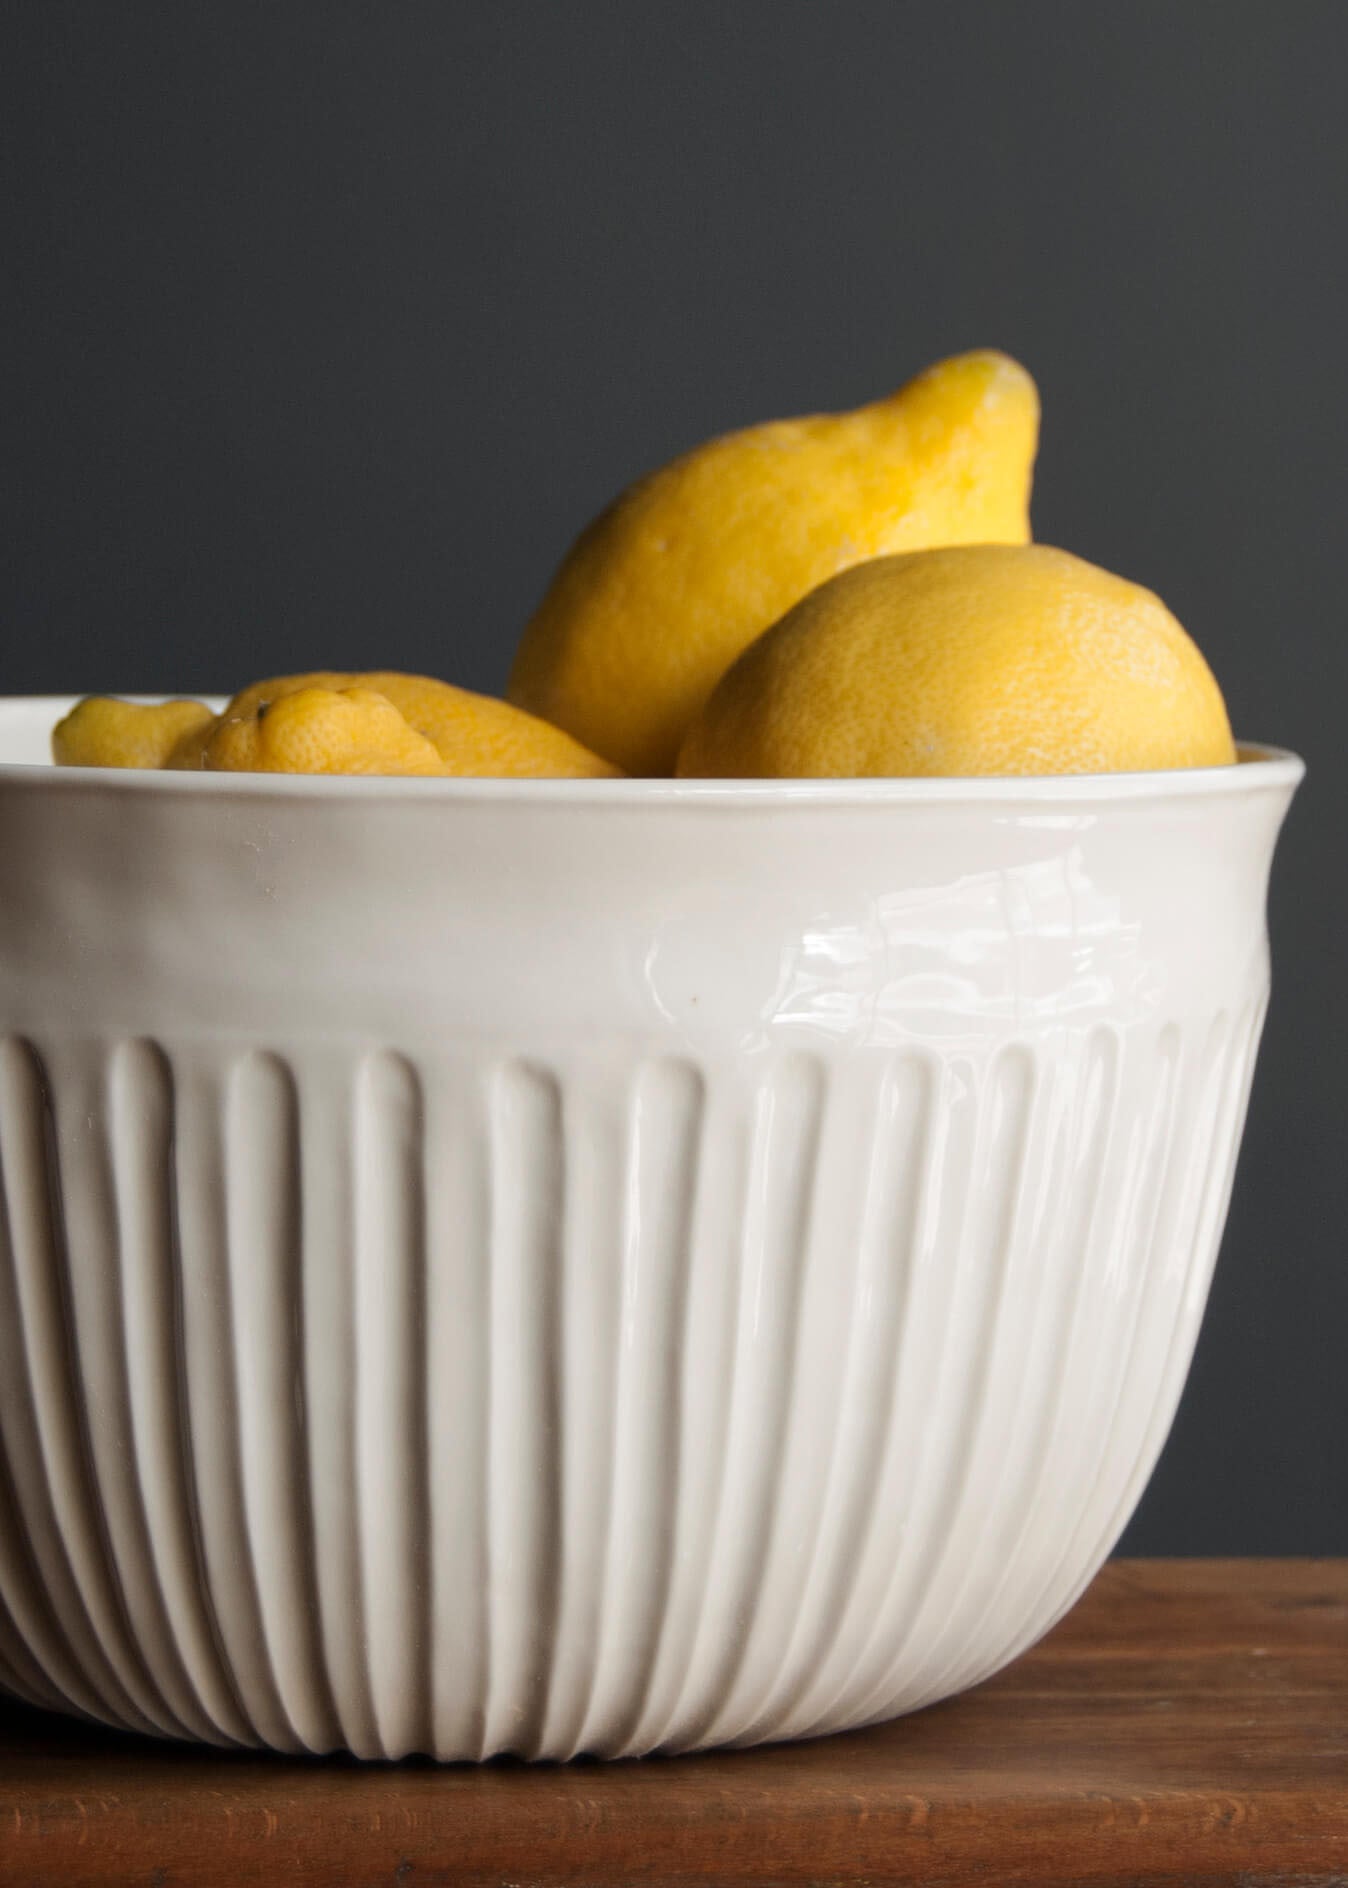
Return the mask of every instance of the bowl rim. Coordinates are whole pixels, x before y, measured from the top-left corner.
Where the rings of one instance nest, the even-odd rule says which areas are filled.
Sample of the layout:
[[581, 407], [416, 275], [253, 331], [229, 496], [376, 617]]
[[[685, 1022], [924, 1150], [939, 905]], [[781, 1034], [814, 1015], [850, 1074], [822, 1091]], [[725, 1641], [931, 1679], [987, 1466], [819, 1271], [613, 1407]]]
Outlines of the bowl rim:
[[[154, 769], [59, 767], [49, 761], [4, 760], [7, 723], [47, 716], [52, 727], [81, 696], [0, 696], [0, 787], [47, 791], [96, 785], [108, 793], [196, 794], [211, 799], [277, 797], [319, 801], [387, 802], [392, 800], [622, 807], [732, 805], [746, 807], [1033, 803], [1066, 804], [1239, 795], [1261, 788], [1294, 789], [1305, 775], [1305, 762], [1290, 750], [1259, 742], [1237, 741], [1237, 765], [1087, 774], [761, 779], [431, 777], [172, 772]], [[120, 699], [150, 703], [183, 697], [127, 693]], [[190, 698], [215, 706], [221, 698], [199, 694]]]

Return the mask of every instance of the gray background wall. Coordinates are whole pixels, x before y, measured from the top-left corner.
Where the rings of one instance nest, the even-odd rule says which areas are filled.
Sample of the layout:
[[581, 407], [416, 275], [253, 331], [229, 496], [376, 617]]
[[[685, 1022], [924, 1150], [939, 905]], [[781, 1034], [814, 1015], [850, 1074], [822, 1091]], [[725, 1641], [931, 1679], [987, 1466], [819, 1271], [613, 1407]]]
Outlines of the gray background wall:
[[499, 689], [518, 629], [572, 534], [629, 477], [707, 434], [767, 416], [859, 403], [946, 352], [999, 344], [1032, 367], [1046, 402], [1035, 532], [1157, 588], [1198, 637], [1224, 683], [1238, 732], [1299, 747], [1312, 769], [1280, 855], [1272, 897], [1277, 989], [1222, 1262], [1200, 1351], [1172, 1441], [1125, 1545], [1141, 1552], [1348, 1552], [1345, 957], [1345, 420], [1348, 416], [1348, 9], [1339, 0], [1011, 1], [642, 0], [97, 3], [13, 0], [0, 11], [0, 374], [0, 690], [221, 689], [281, 668], [399, 666]]

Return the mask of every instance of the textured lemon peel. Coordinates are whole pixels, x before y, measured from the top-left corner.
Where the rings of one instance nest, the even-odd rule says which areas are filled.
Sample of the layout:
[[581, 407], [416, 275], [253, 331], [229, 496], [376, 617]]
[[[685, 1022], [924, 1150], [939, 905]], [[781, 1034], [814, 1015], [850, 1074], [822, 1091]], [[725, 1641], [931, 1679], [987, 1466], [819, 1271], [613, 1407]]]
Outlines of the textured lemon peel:
[[154, 704], [132, 702], [114, 697], [85, 696], [56, 724], [52, 734], [52, 756], [57, 765], [149, 769], [164, 767], [179, 744], [200, 736], [215, 720], [212, 710], [202, 702], [182, 698]]
[[510, 678], [508, 699], [560, 726], [631, 773], [671, 773], [684, 732], [726, 669], [756, 637], [820, 582], [865, 559], [933, 544], [1026, 540], [1040, 404], [1031, 376], [1005, 355], [983, 350], [938, 363], [889, 397], [848, 413], [770, 422], [706, 442], [628, 488], [580, 534], [525, 631]]
[[321, 672], [268, 678], [241, 690], [218, 717], [202, 704], [171, 729], [166, 719], [152, 758], [129, 762], [120, 757], [124, 747], [97, 737], [100, 726], [122, 726], [121, 710], [131, 706], [108, 698], [86, 698], [59, 727], [52, 740], [55, 759], [67, 761], [70, 722], [92, 731], [82, 744], [80, 764], [115, 766], [131, 764], [195, 771], [563, 778], [604, 778], [619, 772], [563, 732], [507, 704], [431, 678], [388, 672]]
[[1199, 649], [1154, 594], [1050, 546], [957, 546], [871, 561], [821, 585], [748, 649], [723, 679], [685, 738], [677, 769], [683, 777], [913, 777], [1084, 774], [1227, 765], [1237, 759], [1221, 692]]

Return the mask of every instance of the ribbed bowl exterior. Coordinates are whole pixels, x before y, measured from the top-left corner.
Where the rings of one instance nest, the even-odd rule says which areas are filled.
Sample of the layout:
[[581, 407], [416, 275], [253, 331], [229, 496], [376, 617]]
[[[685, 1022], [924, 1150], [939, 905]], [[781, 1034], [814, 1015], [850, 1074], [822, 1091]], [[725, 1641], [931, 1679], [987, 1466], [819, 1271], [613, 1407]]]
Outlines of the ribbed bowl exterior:
[[44, 793], [14, 771], [0, 789], [7, 880], [0, 1052], [0, 1683], [31, 1702], [169, 1736], [376, 1757], [621, 1754], [808, 1735], [894, 1716], [978, 1682], [1042, 1634], [1087, 1583], [1127, 1520], [1165, 1438], [1194, 1344], [1222, 1226], [1268, 987], [1262, 904], [1270, 849], [1295, 776], [1171, 802], [1042, 803], [768, 805], [672, 796], [645, 804], [367, 794], [325, 799], [115, 791], [77, 775]]

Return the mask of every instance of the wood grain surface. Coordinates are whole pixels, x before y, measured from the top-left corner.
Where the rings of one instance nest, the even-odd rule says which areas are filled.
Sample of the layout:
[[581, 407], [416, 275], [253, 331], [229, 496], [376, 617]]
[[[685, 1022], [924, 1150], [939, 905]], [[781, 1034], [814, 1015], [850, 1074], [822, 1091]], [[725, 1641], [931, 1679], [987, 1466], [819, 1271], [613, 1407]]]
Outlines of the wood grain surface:
[[194, 1751], [100, 1731], [8, 1705], [0, 1706], [0, 1877], [5, 1883], [171, 1887], [257, 1883], [542, 1888], [693, 1884], [924, 1884], [929, 1888], [1035, 1883], [1169, 1888], [1219, 1882], [1243, 1888], [1348, 1888], [1348, 1561], [1113, 1562], [1078, 1607], [1041, 1645], [976, 1692], [882, 1727], [798, 1745], [617, 1764], [437, 1766], [422, 1762], [390, 1766]]

